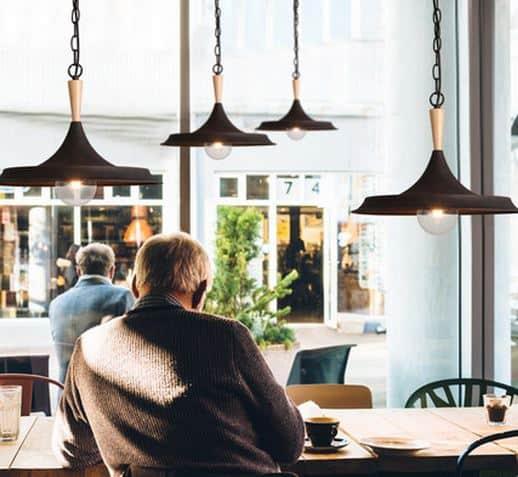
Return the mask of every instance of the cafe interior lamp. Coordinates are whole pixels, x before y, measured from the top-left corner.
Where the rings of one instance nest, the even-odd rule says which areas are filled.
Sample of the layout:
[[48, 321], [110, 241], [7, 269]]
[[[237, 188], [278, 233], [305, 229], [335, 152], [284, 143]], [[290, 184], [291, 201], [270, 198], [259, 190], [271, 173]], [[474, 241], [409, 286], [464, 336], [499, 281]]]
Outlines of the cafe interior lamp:
[[55, 196], [68, 205], [83, 205], [89, 202], [95, 195], [97, 187], [124, 185], [156, 184], [161, 182], [151, 175], [148, 169], [136, 167], [119, 167], [107, 161], [98, 154], [89, 143], [83, 128], [80, 116], [82, 92], [82, 82], [80, 78], [84, 70], [80, 62], [79, 22], [80, 18], [79, 0], [72, 0], [73, 5], [71, 19], [73, 26], [73, 35], [70, 42], [73, 55], [73, 62], [68, 69], [68, 73], [71, 79], [68, 83], [68, 87], [71, 111], [71, 120], [67, 134], [63, 142], [54, 155], [39, 165], [33, 166], [13, 167], [5, 168], [0, 176], [0, 186], [49, 187], [54, 187]]
[[139, 247], [142, 243], [154, 234], [153, 230], [148, 221], [148, 210], [146, 206], [137, 205], [132, 207], [131, 212], [131, 221], [126, 230], [123, 237], [123, 242], [130, 244], [135, 244]]
[[285, 131], [289, 138], [296, 141], [301, 140], [305, 135], [307, 131], [313, 131], [336, 130], [336, 128], [330, 121], [322, 121], [316, 120], [307, 115], [302, 106], [300, 100], [300, 82], [299, 59], [299, 37], [298, 33], [299, 17], [299, 0], [293, 0], [293, 25], [294, 47], [294, 58], [293, 63], [294, 69], [292, 73], [293, 101], [290, 109], [287, 114], [278, 120], [274, 121], [263, 121], [256, 130], [273, 131]]
[[229, 119], [223, 107], [222, 100], [223, 82], [221, 56], [221, 11], [219, 0], [215, 0], [215, 34], [216, 42], [214, 50], [216, 62], [213, 66], [213, 82], [215, 101], [212, 111], [204, 124], [198, 129], [192, 132], [171, 134], [162, 144], [166, 146], [187, 147], [203, 147], [207, 155], [212, 158], [218, 160], [226, 158], [231, 152], [233, 147], [260, 146], [269, 146], [274, 144], [265, 134], [251, 133], [245, 132], [237, 128]]
[[439, 0], [433, 0], [433, 13], [434, 33], [433, 48], [435, 60], [432, 71], [435, 88], [429, 99], [431, 105], [430, 114], [433, 148], [431, 157], [425, 170], [419, 179], [408, 189], [398, 195], [383, 195], [367, 197], [361, 205], [352, 213], [372, 215], [405, 216], [416, 215], [420, 226], [430, 234], [444, 234], [455, 226], [458, 215], [509, 214], [518, 212], [510, 198], [502, 196], [490, 196], [477, 194], [463, 186], [452, 173], [446, 161], [443, 150], [444, 113], [442, 107], [445, 99], [441, 89], [441, 31], [440, 26], [442, 13], [439, 6]]

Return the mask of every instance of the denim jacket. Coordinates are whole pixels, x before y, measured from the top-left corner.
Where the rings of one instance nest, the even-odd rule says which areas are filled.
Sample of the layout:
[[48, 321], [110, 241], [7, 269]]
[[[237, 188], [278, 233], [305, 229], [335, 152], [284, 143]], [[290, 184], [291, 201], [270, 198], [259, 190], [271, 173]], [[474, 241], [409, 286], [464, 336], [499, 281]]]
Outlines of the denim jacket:
[[108, 278], [100, 275], [82, 275], [75, 286], [53, 300], [50, 305], [49, 314], [51, 332], [55, 347], [60, 370], [59, 375], [61, 382], [64, 382], [69, 361], [77, 338], [85, 331], [99, 324], [106, 317], [113, 317], [125, 314], [133, 305], [134, 299], [129, 289], [118, 286], [114, 286]]

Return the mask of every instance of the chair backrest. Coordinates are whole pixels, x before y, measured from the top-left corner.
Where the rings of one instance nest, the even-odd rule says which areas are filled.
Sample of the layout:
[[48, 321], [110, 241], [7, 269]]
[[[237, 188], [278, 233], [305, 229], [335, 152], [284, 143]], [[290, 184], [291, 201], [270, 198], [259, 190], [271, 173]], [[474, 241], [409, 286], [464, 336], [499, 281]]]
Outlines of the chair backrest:
[[26, 416], [30, 414], [31, 410], [33, 384], [36, 382], [41, 382], [58, 386], [60, 389], [64, 389], [63, 384], [50, 378], [44, 376], [28, 374], [8, 373], [2, 373], [0, 376], [0, 385], [20, 385], [22, 388], [22, 408], [21, 415]]
[[466, 459], [471, 452], [477, 448], [487, 443], [493, 442], [498, 440], [516, 437], [518, 437], [518, 430], [513, 430], [487, 435], [475, 441], [467, 447], [459, 457], [458, 456], [456, 467], [456, 473], [457, 477], [461, 477]]
[[289, 397], [293, 400], [296, 405], [299, 405], [306, 401], [312, 400], [322, 408], [335, 409], [353, 409], [372, 408], [372, 395], [371, 390], [367, 387], [362, 385], [338, 384], [315, 384], [313, 385], [293, 385], [287, 386], [286, 390]]
[[489, 392], [495, 392], [504, 391], [514, 401], [515, 396], [518, 396], [518, 389], [512, 386], [494, 381], [481, 379], [467, 378], [456, 378], [437, 381], [425, 385], [417, 389], [408, 399], [405, 405], [406, 408], [417, 407], [425, 408], [430, 407], [470, 407], [483, 405], [483, 395]]
[[355, 346], [354, 344], [344, 345], [304, 350], [299, 351], [296, 355], [289, 375], [287, 385], [302, 384], [344, 384], [345, 372], [351, 348]]

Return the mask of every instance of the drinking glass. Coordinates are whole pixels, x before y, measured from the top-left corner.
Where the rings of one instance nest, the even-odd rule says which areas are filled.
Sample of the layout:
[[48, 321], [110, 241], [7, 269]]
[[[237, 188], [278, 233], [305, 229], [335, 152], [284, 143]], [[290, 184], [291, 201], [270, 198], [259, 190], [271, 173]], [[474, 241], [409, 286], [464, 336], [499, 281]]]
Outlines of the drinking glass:
[[511, 403], [511, 396], [507, 395], [483, 394], [484, 406], [486, 410], [486, 415], [488, 424], [497, 426], [506, 424], [506, 415]]
[[22, 387], [18, 385], [0, 385], [0, 442], [5, 442], [16, 441], [19, 434], [21, 409]]

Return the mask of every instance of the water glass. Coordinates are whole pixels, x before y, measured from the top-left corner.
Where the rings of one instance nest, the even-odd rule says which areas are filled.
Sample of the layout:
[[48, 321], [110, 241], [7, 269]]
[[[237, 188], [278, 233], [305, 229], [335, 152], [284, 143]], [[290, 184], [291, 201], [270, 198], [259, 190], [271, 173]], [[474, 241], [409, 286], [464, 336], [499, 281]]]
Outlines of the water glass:
[[511, 396], [507, 395], [483, 394], [483, 398], [484, 404], [486, 411], [487, 420], [488, 424], [497, 426], [506, 424], [506, 420], [507, 412], [510, 406], [511, 402]]
[[7, 442], [16, 441], [18, 438], [20, 426], [22, 391], [22, 387], [18, 385], [0, 385], [0, 442]]

